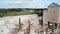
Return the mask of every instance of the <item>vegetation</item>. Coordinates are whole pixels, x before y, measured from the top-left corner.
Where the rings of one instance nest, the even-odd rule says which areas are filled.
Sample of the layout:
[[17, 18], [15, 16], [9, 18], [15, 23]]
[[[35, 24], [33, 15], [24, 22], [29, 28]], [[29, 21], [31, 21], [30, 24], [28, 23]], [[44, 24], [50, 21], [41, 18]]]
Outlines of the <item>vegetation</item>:
[[23, 15], [30, 14], [36, 14], [40, 16], [44, 15], [43, 14], [43, 10], [47, 10], [45, 9], [0, 9], [0, 17], [11, 16]]
[[34, 14], [34, 11], [32, 10], [28, 10], [24, 11], [15, 11], [9, 12], [11, 11], [0, 12], [0, 17], [11, 16], [23, 15], [30, 14]]

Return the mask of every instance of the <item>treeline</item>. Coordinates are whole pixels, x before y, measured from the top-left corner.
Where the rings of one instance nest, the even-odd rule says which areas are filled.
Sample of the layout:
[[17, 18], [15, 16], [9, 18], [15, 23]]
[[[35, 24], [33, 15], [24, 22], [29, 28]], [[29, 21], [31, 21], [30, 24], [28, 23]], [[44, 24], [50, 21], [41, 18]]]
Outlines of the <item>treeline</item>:
[[48, 9], [21, 9], [17, 8], [19, 9], [0, 9], [0, 17], [6, 16], [10, 16], [19, 15], [31, 14], [39, 14], [37, 15], [41, 16], [43, 15], [43, 11]]
[[17, 12], [18, 10], [18, 12], [23, 10], [47, 10], [47, 8], [42, 8], [44, 9], [40, 8], [40, 9], [38, 7], [38, 9], [26, 8], [13, 8], [9, 9], [0, 9], [0, 12], [9, 12], [7, 11], [13, 12], [11, 11]]

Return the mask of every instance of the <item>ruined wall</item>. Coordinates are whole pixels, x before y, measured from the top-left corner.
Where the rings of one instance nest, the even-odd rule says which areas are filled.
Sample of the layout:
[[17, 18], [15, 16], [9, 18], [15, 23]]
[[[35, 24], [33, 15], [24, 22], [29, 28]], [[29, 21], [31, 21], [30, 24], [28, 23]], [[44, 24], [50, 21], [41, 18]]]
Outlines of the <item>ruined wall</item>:
[[[10, 32], [15, 31], [16, 34], [16, 31], [19, 27], [19, 17], [21, 21], [21, 30], [25, 30], [28, 26], [28, 19], [30, 21], [31, 27], [32, 28], [37, 27], [39, 24], [38, 15], [34, 14], [30, 15], [27, 15], [15, 16], [6, 17], [0, 18], [0, 34], [5, 34], [9, 33], [13, 34]], [[16, 30], [14, 30], [15, 27]]]

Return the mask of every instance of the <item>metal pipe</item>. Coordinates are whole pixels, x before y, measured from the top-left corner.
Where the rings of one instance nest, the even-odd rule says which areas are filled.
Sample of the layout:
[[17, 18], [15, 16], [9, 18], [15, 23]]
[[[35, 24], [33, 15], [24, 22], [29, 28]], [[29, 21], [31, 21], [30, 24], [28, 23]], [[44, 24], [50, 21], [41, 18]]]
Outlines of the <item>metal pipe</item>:
[[21, 22], [19, 17], [19, 24], [18, 31], [20, 31], [20, 22]]
[[28, 34], [30, 34], [30, 21], [28, 19]]

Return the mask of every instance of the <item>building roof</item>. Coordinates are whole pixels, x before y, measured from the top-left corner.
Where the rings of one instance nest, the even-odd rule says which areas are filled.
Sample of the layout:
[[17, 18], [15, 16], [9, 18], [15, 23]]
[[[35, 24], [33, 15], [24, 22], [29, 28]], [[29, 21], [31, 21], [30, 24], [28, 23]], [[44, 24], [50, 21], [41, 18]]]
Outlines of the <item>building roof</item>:
[[53, 3], [48, 6], [49, 7], [60, 7], [57, 3]]

